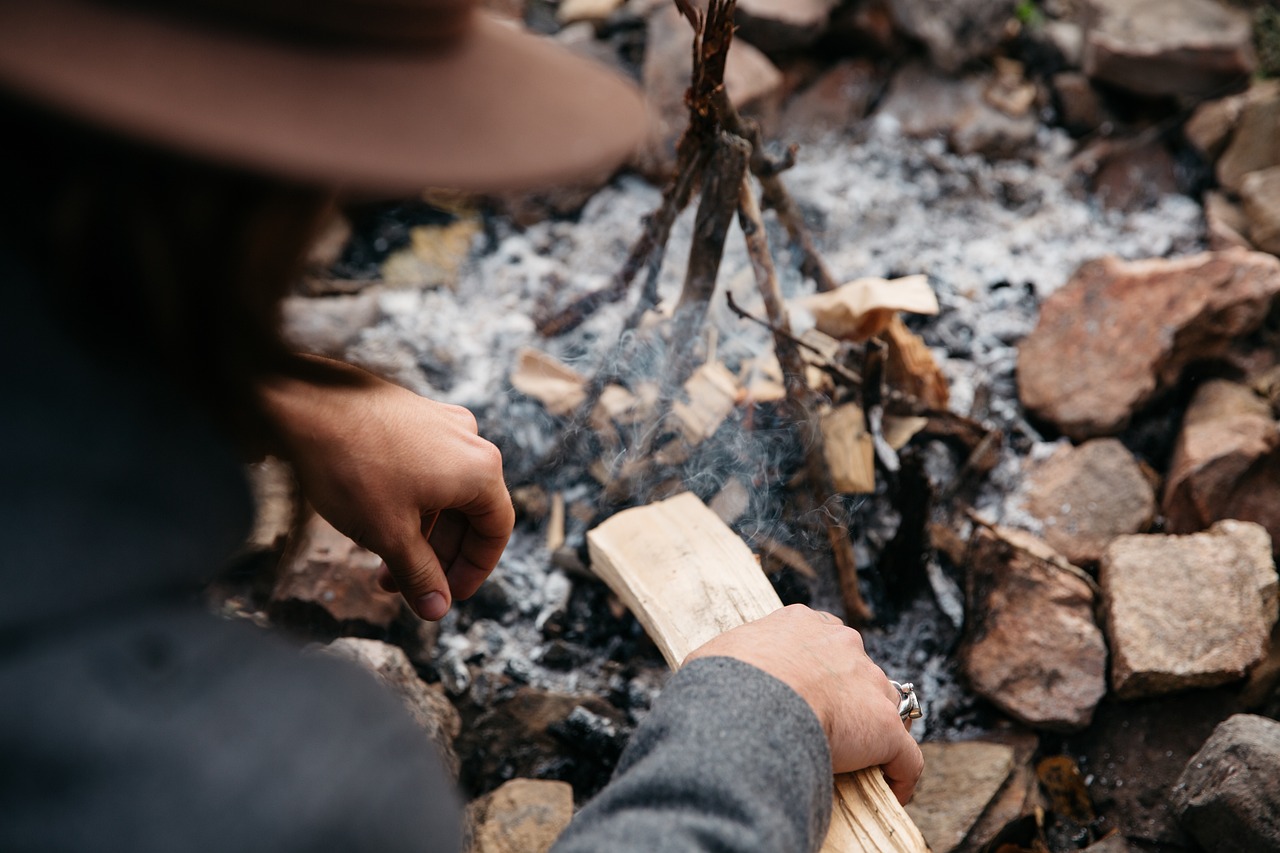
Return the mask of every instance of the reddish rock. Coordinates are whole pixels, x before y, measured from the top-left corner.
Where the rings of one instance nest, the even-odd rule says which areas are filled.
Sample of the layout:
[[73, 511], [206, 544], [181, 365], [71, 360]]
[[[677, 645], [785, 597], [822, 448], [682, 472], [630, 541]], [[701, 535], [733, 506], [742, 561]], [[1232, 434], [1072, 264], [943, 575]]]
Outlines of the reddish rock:
[[766, 52], [795, 50], [812, 44], [825, 30], [832, 10], [839, 4], [839, 0], [739, 0], [736, 9], [736, 21], [742, 38]]
[[1237, 81], [1246, 82], [1256, 66], [1250, 14], [1213, 0], [1091, 0], [1084, 54], [1084, 70], [1093, 78], [1147, 96], [1208, 96]]
[[1031, 535], [1018, 531], [981, 529], [975, 534], [970, 553], [970, 599], [975, 607], [961, 655], [961, 665], [975, 692], [1021, 723], [1041, 730], [1070, 731], [1086, 727], [1106, 690], [1106, 645], [1093, 616], [1095, 593], [1088, 577]]
[[1250, 173], [1243, 179], [1240, 192], [1250, 241], [1259, 249], [1274, 254], [1280, 254], [1280, 165]]
[[820, 76], [814, 83], [797, 94], [788, 102], [782, 114], [780, 125], [783, 136], [790, 140], [811, 141], [829, 132], [843, 130], [852, 126], [865, 117], [874, 98], [882, 88], [883, 82], [872, 63], [861, 59], [841, 61]]
[[1208, 853], [1273, 853], [1280, 849], [1280, 790], [1275, 783], [1280, 776], [1280, 722], [1257, 715], [1236, 714], [1220, 724], [1202, 748], [1189, 762], [1172, 793], [1173, 806], [1183, 826]]
[[1117, 536], [1144, 532], [1151, 524], [1155, 511], [1154, 489], [1134, 457], [1117, 439], [1095, 439], [1076, 447], [1064, 447], [1031, 471], [1027, 485], [1027, 509], [1043, 523], [1042, 535], [1046, 543], [1076, 565], [1098, 562], [1108, 544]]
[[1051, 81], [1060, 123], [1072, 134], [1082, 134], [1094, 131], [1106, 120], [1106, 111], [1101, 98], [1086, 75], [1078, 72], [1065, 72], [1054, 75]]
[[1093, 192], [1104, 205], [1113, 210], [1133, 211], [1151, 208], [1165, 195], [1178, 193], [1177, 164], [1168, 149], [1160, 140], [1138, 146], [1123, 145], [1108, 146], [1092, 182]]
[[989, 56], [1008, 35], [1008, 27], [1017, 6], [1016, 0], [888, 0], [888, 6], [895, 24], [903, 33], [925, 44], [933, 64], [944, 71], [954, 73], [974, 60]]
[[[652, 113], [650, 139], [638, 155], [636, 164], [640, 171], [650, 175], [666, 175], [674, 166], [675, 143], [688, 125], [688, 111], [683, 99], [690, 83], [693, 30], [674, 4], [666, 4], [651, 13], [641, 82]], [[764, 102], [780, 98], [782, 74], [763, 53], [744, 40], [735, 39], [726, 60], [725, 85], [729, 97], [738, 108], [763, 107]]]
[[1200, 154], [1211, 160], [1216, 159], [1223, 151], [1230, 140], [1250, 93], [1241, 93], [1223, 98], [1202, 102], [1194, 111], [1183, 127], [1183, 132], [1186, 139]]
[[1221, 251], [1232, 248], [1252, 249], [1253, 245], [1246, 236], [1249, 230], [1249, 222], [1242, 206], [1221, 192], [1207, 191], [1203, 199], [1206, 228], [1210, 250]]
[[1018, 377], [1022, 405], [1075, 439], [1114, 434], [1126, 427], [1135, 412], [1176, 383], [1185, 367], [1198, 360], [1216, 358], [1228, 350], [1233, 340], [1258, 328], [1280, 289], [1280, 260], [1271, 255], [1236, 249], [1172, 260], [1157, 259], [1133, 262], [1110, 258], [1085, 263], [1067, 284], [1044, 300], [1038, 325], [1019, 346]]
[[287, 621], [302, 619], [317, 609], [335, 621], [342, 630], [387, 630], [401, 613], [401, 597], [382, 591], [375, 576], [382, 559], [371, 552], [361, 548], [318, 516], [313, 516], [306, 524], [300, 541], [282, 567], [271, 597], [273, 613]]
[[1239, 111], [1230, 139], [1217, 164], [1217, 178], [1223, 187], [1236, 192], [1241, 190], [1246, 175], [1259, 170], [1280, 165], [1280, 135], [1275, 131], [1280, 124], [1280, 81], [1261, 81], [1238, 98]]
[[1223, 380], [1211, 380], [1200, 386], [1187, 410], [1169, 470], [1162, 508], [1170, 533], [1190, 533], [1202, 530], [1216, 521], [1228, 518], [1257, 522], [1267, 529], [1273, 540], [1280, 543], [1280, 427], [1267, 400], [1250, 387]]
[[461, 718], [440, 687], [427, 684], [420, 678], [403, 650], [398, 647], [378, 640], [342, 637], [323, 648], [326, 653], [358, 664], [368, 670], [401, 699], [415, 721], [440, 752], [451, 774], [456, 777], [458, 769], [458, 762], [453, 743], [461, 729]]
[[1216, 523], [1209, 531], [1188, 536], [1144, 535], [1119, 537], [1107, 548], [1100, 565], [1100, 581], [1104, 596], [1107, 633], [1112, 654], [1111, 673], [1114, 691], [1122, 700], [1156, 696], [1193, 688], [1212, 687], [1242, 678], [1264, 657], [1272, 627], [1276, 621], [1277, 581], [1270, 538], [1264, 528], [1251, 522], [1229, 520]]
[[467, 853], [546, 853], [568, 825], [574, 812], [572, 787], [564, 782], [536, 779], [512, 779], [489, 794], [473, 802], [467, 809], [472, 838]]

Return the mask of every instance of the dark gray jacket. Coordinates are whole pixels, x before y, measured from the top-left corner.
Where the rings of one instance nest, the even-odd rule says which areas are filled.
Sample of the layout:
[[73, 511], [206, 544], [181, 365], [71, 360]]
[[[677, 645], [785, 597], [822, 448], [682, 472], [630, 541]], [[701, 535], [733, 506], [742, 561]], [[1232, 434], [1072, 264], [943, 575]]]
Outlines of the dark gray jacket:
[[[243, 540], [250, 518], [249, 498], [238, 464], [201, 415], [157, 378], [100, 362], [59, 330], [30, 280], [0, 255], [0, 620], [0, 851], [130, 851], [134, 853], [233, 853], [455, 851], [460, 843], [457, 797], [422, 735], [397, 701], [380, 690], [370, 676], [343, 662], [299, 655], [293, 647], [248, 625], [227, 623], [201, 611], [198, 592], [219, 561]], [[831, 779], [825, 738], [810, 708], [784, 684], [739, 661], [710, 658], [676, 675], [624, 753], [615, 780], [583, 812], [556, 848], [557, 853], [596, 851], [806, 851], [817, 846], [829, 813]]]

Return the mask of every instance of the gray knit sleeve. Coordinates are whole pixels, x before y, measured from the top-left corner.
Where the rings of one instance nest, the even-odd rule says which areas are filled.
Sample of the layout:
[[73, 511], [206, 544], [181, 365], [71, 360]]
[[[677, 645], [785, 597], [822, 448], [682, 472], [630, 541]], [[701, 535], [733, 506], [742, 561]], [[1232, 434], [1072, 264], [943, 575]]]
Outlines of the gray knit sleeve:
[[632, 851], [671, 853], [800, 853], [818, 850], [830, 817], [833, 784], [828, 743], [818, 720], [809, 705], [787, 685], [755, 667], [728, 657], [698, 659], [675, 675], [630, 740], [611, 783], [577, 815], [551, 853], [628, 853]]

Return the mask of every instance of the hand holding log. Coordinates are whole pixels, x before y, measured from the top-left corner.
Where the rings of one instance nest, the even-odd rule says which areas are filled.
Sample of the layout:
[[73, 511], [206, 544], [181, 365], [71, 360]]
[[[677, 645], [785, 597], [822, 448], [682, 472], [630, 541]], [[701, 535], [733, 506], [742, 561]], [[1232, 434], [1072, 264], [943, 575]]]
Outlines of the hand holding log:
[[[587, 535], [594, 569], [636, 614], [673, 668], [681, 665], [691, 653], [727, 632], [780, 610], [782, 604], [745, 544], [693, 495], [685, 494], [660, 503], [619, 513]], [[885, 780], [879, 766], [835, 777], [833, 818], [823, 849], [824, 853], [859, 851], [894, 851], [923, 853], [928, 847]], [[869, 756], [869, 762], [890, 761], [890, 775], [913, 776], [910, 753], [899, 740], [886, 756]], [[836, 644], [856, 637], [831, 617]], [[892, 703], [891, 721], [897, 724], [896, 701], [889, 698], [887, 683], [884, 696], [867, 697], [868, 702]], [[819, 614], [800, 608], [772, 619], [819, 618]], [[717, 641], [734, 644], [742, 640], [741, 631]], [[856, 709], [844, 721], [859, 723]], [[771, 661], [760, 667], [774, 674]], [[779, 658], [786, 658], [786, 649], [778, 648]], [[805, 697], [806, 684], [796, 691]], [[715, 644], [706, 653], [717, 654]], [[876, 674], [866, 672], [869, 683]], [[854, 655], [854, 665], [863, 666]]]

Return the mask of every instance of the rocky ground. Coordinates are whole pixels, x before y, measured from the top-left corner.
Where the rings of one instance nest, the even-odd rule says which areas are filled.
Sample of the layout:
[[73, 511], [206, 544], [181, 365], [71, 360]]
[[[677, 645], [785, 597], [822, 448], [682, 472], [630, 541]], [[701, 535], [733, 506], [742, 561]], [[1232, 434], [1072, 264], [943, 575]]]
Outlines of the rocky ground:
[[[927, 426], [897, 450], [900, 471], [879, 469], [869, 492], [843, 498], [865, 593], [878, 617], [864, 632], [873, 658], [922, 689], [927, 772], [911, 812], [935, 850], [1280, 850], [1274, 782], [1280, 770], [1275, 544], [1280, 533], [1280, 311], [1280, 84], [1280, 25], [1274, 10], [1199, 0], [952, 0], [739, 0], [739, 32], [725, 77], [730, 96], [778, 148], [800, 142], [797, 163], [783, 177], [837, 280], [926, 274], [939, 312], [904, 316], [945, 378], [945, 407], [1000, 438], [977, 449]], [[658, 114], [654, 137], [629, 168], [604, 183], [500, 200], [445, 197], [353, 210], [316, 252], [315, 271], [286, 306], [289, 333], [302, 347], [355, 361], [425, 394], [473, 408], [485, 434], [502, 447], [522, 518], [504, 562], [480, 594], [433, 629], [418, 625], [370, 584], [376, 560], [313, 518], [278, 558], [290, 523], [288, 479], [273, 465], [258, 471], [265, 514], [250, 557], [216, 589], [222, 608], [325, 642], [346, 635], [333, 652], [364, 661], [414, 706], [427, 733], [457, 758], [462, 787], [475, 797], [476, 851], [543, 850], [577, 802], [597, 791], [664, 678], [664, 665], [632, 617], [589, 572], [585, 531], [627, 501], [568, 452], [575, 380], [606, 368], [634, 392], [666, 362], [660, 339], [623, 328], [628, 306], [610, 304], [564, 335], [542, 337], [537, 323], [576, 296], [606, 286], [658, 200], [682, 123], [690, 33], [671, 5], [657, 0], [511, 0], [498, 9], [640, 80]], [[787, 479], [799, 464], [794, 431], [754, 397], [750, 367], [771, 341], [716, 298], [699, 352], [727, 368], [736, 403], [677, 471], [682, 487], [711, 502], [758, 553], [783, 598], [840, 610], [831, 560]], [[765, 220], [797, 331], [822, 319], [804, 306], [813, 290], [780, 222]], [[718, 282], [749, 313], [763, 314], [745, 248], [732, 231]], [[678, 298], [693, 234], [692, 212], [677, 220], [657, 286], [665, 304]], [[515, 390], [528, 347], [555, 357], [569, 398]]]

